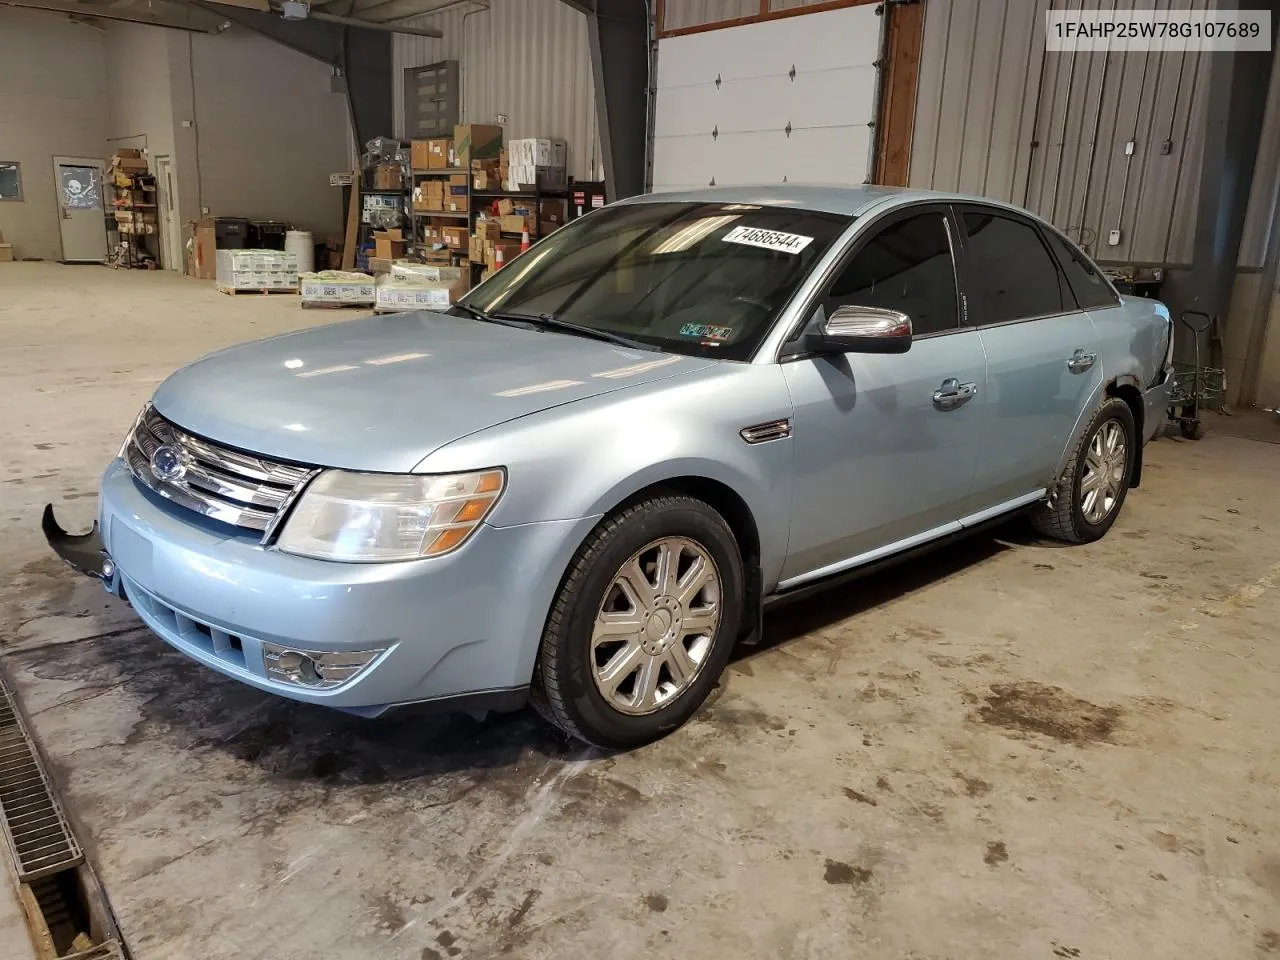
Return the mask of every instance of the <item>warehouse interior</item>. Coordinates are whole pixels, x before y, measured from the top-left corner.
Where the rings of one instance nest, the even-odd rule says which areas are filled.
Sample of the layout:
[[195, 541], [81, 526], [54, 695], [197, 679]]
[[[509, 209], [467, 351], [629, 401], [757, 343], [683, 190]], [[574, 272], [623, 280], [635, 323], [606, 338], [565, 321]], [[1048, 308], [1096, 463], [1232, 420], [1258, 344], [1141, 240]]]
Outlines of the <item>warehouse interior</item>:
[[[0, 10], [0, 432], [9, 450], [0, 496], [0, 813], [15, 730], [29, 740], [72, 847], [65, 870], [31, 880], [7, 856], [0, 891], [0, 958], [208, 957], [675, 957], [1266, 956], [1280, 950], [1280, 763], [1270, 748], [1280, 662], [1268, 641], [1280, 602], [1280, 75], [1271, 52], [1047, 52], [1045, 13], [1082, 4], [1049, 0], [3, 0]], [[1195, 439], [1172, 424], [1145, 450], [1142, 483], [1106, 540], [1059, 550], [1015, 522], [765, 617], [762, 640], [737, 650], [714, 696], [684, 729], [639, 750], [608, 752], [560, 738], [531, 712], [361, 718], [276, 698], [203, 669], [158, 639], [128, 605], [58, 561], [40, 528], [46, 503], [80, 530], [95, 522], [99, 479], [139, 409], [173, 371], [225, 346], [380, 314], [442, 309], [567, 223], [644, 192], [780, 184], [878, 185], [957, 192], [1025, 207], [1079, 245], [1122, 292], [1161, 299], [1176, 320], [1175, 359], [1212, 380]], [[1215, 0], [1104, 0], [1105, 10], [1218, 8]]]

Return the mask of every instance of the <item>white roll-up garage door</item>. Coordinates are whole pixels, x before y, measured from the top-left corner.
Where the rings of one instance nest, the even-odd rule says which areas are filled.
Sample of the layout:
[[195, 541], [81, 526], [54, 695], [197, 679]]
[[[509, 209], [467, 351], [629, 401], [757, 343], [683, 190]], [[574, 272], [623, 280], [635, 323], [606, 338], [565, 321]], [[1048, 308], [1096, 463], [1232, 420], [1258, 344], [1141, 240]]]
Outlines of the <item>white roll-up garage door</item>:
[[653, 157], [653, 187], [655, 191], [715, 185], [782, 182], [860, 184], [868, 179], [881, 23], [876, 6], [870, 4], [666, 38], [659, 40]]

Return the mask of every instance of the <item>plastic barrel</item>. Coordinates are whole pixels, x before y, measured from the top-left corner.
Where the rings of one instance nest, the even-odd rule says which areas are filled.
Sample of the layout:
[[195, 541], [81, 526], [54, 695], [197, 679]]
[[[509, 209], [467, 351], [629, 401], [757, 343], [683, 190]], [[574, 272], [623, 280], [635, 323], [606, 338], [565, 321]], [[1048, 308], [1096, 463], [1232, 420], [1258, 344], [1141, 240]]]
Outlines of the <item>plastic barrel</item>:
[[285, 240], [285, 252], [296, 255], [299, 273], [309, 273], [314, 271], [314, 246], [311, 232], [291, 230], [286, 233]]

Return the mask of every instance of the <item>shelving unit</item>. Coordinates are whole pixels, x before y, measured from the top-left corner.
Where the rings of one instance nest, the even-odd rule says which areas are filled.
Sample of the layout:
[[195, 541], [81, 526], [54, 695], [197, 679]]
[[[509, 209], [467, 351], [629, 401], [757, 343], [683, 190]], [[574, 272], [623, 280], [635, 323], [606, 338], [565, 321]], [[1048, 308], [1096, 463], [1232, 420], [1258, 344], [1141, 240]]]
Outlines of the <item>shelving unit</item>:
[[[411, 173], [412, 185], [416, 189], [421, 179], [444, 179], [464, 175], [466, 183], [466, 209], [460, 211], [432, 210], [419, 210], [414, 203], [412, 188], [406, 200], [411, 228], [409, 252], [419, 259], [425, 259], [428, 252], [427, 245], [421, 236], [420, 225], [435, 219], [456, 221], [461, 221], [466, 224], [468, 234], [472, 233], [472, 186], [473, 182], [469, 168], [433, 168], [429, 169], [413, 169]], [[458, 266], [470, 262], [468, 249], [458, 250], [450, 248], [450, 262]]]
[[155, 269], [158, 265], [158, 259], [146, 238], [159, 236], [157, 193], [154, 174], [140, 172], [126, 178], [117, 175], [112, 184], [113, 190], [112, 210], [115, 215], [118, 233], [121, 239], [120, 245], [112, 255], [112, 264], [118, 267]]
[[[466, 211], [451, 211], [419, 210], [414, 207], [412, 191], [406, 201], [410, 214], [411, 234], [410, 253], [421, 259], [426, 255], [426, 246], [421, 237], [420, 225], [433, 219], [465, 220], [469, 236], [474, 233], [477, 216], [482, 205], [503, 199], [530, 200], [536, 209], [544, 199], [566, 199], [566, 217], [569, 194], [568, 190], [474, 190], [474, 178], [469, 168], [412, 169], [413, 185], [417, 186], [423, 179], [444, 178], [462, 175], [466, 176]], [[470, 259], [469, 250], [451, 250], [451, 259], [458, 265], [469, 262], [473, 271], [484, 268], [484, 264]], [[535, 214], [534, 229], [530, 231], [531, 242], [539, 237], [539, 220]], [[502, 232], [504, 238], [520, 239], [522, 233]]]

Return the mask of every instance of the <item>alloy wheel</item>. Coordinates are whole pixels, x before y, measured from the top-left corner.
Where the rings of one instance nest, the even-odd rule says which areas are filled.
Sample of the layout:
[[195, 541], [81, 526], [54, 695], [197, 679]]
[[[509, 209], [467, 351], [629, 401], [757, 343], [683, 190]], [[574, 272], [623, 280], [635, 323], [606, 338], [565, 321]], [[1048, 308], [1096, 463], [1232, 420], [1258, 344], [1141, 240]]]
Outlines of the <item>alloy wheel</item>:
[[709, 655], [721, 618], [721, 576], [709, 552], [700, 544], [688, 538], [669, 537], [653, 541], [631, 556], [616, 572], [597, 612], [591, 638], [591, 668], [597, 689], [611, 707], [630, 716], [652, 714], [681, 694], [698, 676]]
[[1095, 525], [1101, 523], [1115, 508], [1124, 489], [1126, 469], [1128, 465], [1127, 444], [1124, 428], [1119, 420], [1111, 419], [1102, 424], [1095, 433], [1086, 451], [1083, 476], [1080, 483], [1081, 511], [1086, 521]]

